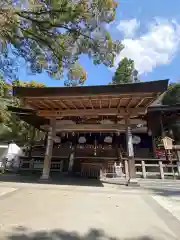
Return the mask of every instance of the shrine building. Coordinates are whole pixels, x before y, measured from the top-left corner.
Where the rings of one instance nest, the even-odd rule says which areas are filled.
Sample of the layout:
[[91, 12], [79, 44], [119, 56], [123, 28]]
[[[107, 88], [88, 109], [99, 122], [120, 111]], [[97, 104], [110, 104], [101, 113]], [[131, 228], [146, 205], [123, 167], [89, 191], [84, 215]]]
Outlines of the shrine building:
[[[135, 168], [135, 157], [145, 154], [150, 156], [154, 153], [152, 135], [147, 133], [151, 130], [148, 125], [146, 116], [148, 107], [163, 93], [167, 90], [168, 84], [168, 80], [116, 85], [92, 86], [70, 87], [50, 87], [36, 88], [14, 87], [13, 92], [14, 96], [19, 98], [21, 102], [21, 107], [13, 111], [22, 119], [35, 127], [47, 132], [47, 137], [44, 142], [37, 146], [32, 146], [31, 153], [23, 163], [24, 169], [39, 169], [42, 173], [40, 178], [47, 181], [52, 170], [60, 173], [68, 173], [99, 177], [102, 172], [107, 171], [109, 164], [121, 164], [122, 175], [129, 174], [129, 181], [136, 179]], [[151, 120], [151, 126], [153, 125]]]

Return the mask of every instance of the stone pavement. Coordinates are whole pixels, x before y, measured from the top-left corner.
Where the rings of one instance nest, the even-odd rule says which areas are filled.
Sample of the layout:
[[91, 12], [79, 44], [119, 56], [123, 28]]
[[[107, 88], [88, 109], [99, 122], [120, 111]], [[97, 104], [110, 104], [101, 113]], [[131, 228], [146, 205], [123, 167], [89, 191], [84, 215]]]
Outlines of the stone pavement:
[[[160, 205], [163, 205], [162, 201], [159, 201], [159, 197], [163, 197], [159, 193], [149, 189], [145, 190], [139, 188], [133, 189], [122, 186], [112, 185], [106, 184], [102, 187], [57, 185], [18, 183], [6, 183], [0, 182], [0, 240], [38, 240], [42, 239], [51, 240], [98, 240], [102, 239], [111, 240], [171, 240], [180, 239], [180, 221]], [[178, 198], [180, 199], [179, 195], [175, 195]], [[165, 199], [168, 197], [164, 195]]]
[[180, 196], [164, 196], [154, 195], [152, 196], [154, 200], [155, 200], [163, 207], [167, 210], [175, 217], [180, 221]]

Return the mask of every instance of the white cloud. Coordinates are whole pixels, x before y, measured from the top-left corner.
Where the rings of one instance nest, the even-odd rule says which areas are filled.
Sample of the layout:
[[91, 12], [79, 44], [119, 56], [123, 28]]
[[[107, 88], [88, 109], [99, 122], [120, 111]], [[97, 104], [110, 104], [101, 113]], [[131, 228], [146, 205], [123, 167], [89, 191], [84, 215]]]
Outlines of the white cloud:
[[136, 19], [132, 19], [130, 20], [124, 20], [120, 21], [119, 26], [118, 24], [117, 29], [121, 32], [122, 32], [125, 37], [134, 37], [134, 36], [140, 25], [140, 21], [139, 23]]
[[122, 42], [125, 47], [118, 57], [117, 57], [115, 63], [116, 68], [121, 59], [125, 57], [132, 58], [135, 62], [135, 66], [137, 70], [141, 73], [147, 72], [151, 72], [154, 68], [160, 65], [167, 64], [169, 63], [180, 48], [180, 25], [175, 21], [170, 22], [160, 19], [156, 19], [156, 21], [149, 25], [148, 32], [138, 37], [130, 38], [126, 38], [126, 34]]

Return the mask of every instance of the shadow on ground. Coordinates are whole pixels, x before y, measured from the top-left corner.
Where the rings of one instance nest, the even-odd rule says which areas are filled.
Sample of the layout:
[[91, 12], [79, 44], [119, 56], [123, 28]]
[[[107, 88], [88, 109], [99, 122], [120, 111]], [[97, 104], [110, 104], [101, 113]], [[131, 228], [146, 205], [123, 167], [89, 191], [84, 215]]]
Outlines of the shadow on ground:
[[29, 172], [27, 173], [23, 173], [19, 174], [9, 173], [1, 174], [0, 177], [0, 182], [7, 182], [26, 183], [45, 184], [65, 185], [82, 186], [102, 187], [104, 187], [103, 186], [102, 182], [98, 179], [89, 179], [76, 176], [61, 175], [56, 173], [52, 173], [49, 181], [40, 181], [40, 173], [33, 172]]
[[97, 229], [91, 229], [84, 235], [79, 235], [79, 233], [75, 232], [67, 232], [63, 230], [56, 230], [48, 232], [48, 231], [29, 232], [28, 229], [21, 227], [22, 228], [15, 229], [14, 233], [13, 233], [8, 236], [7, 235], [7, 240], [98, 240], [102, 239], [109, 240], [149, 240], [166, 239], [173, 240], [177, 239], [175, 238], [171, 235], [167, 236], [167, 233], [161, 234], [162, 238], [156, 237], [147, 236], [147, 235], [137, 237], [123, 238], [118, 238], [111, 236], [107, 235], [103, 230]]

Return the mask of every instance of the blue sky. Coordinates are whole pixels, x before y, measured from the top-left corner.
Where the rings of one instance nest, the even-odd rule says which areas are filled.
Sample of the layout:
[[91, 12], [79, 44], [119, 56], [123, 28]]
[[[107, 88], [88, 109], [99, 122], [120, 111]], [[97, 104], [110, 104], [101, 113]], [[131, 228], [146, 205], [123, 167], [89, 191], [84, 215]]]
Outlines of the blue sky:
[[[120, 0], [115, 21], [109, 26], [110, 31], [114, 39], [121, 39], [125, 47], [121, 54], [116, 58], [115, 67], [121, 59], [126, 56], [133, 59], [135, 61], [136, 67], [140, 73], [140, 79], [143, 81], [147, 81], [165, 79], [169, 78], [172, 81], [179, 81], [180, 77], [180, 73], [179, 69], [180, 63], [180, 4], [180, 0]], [[106, 84], [111, 81], [113, 75], [113, 71], [102, 65], [94, 66], [91, 61], [85, 55], [79, 60], [87, 72], [88, 78], [85, 85], [95, 85]], [[41, 74], [31, 75], [22, 69], [19, 74], [19, 78], [26, 81], [33, 80], [43, 82], [49, 86], [63, 86], [63, 80], [54, 80], [48, 77], [45, 73]]]

